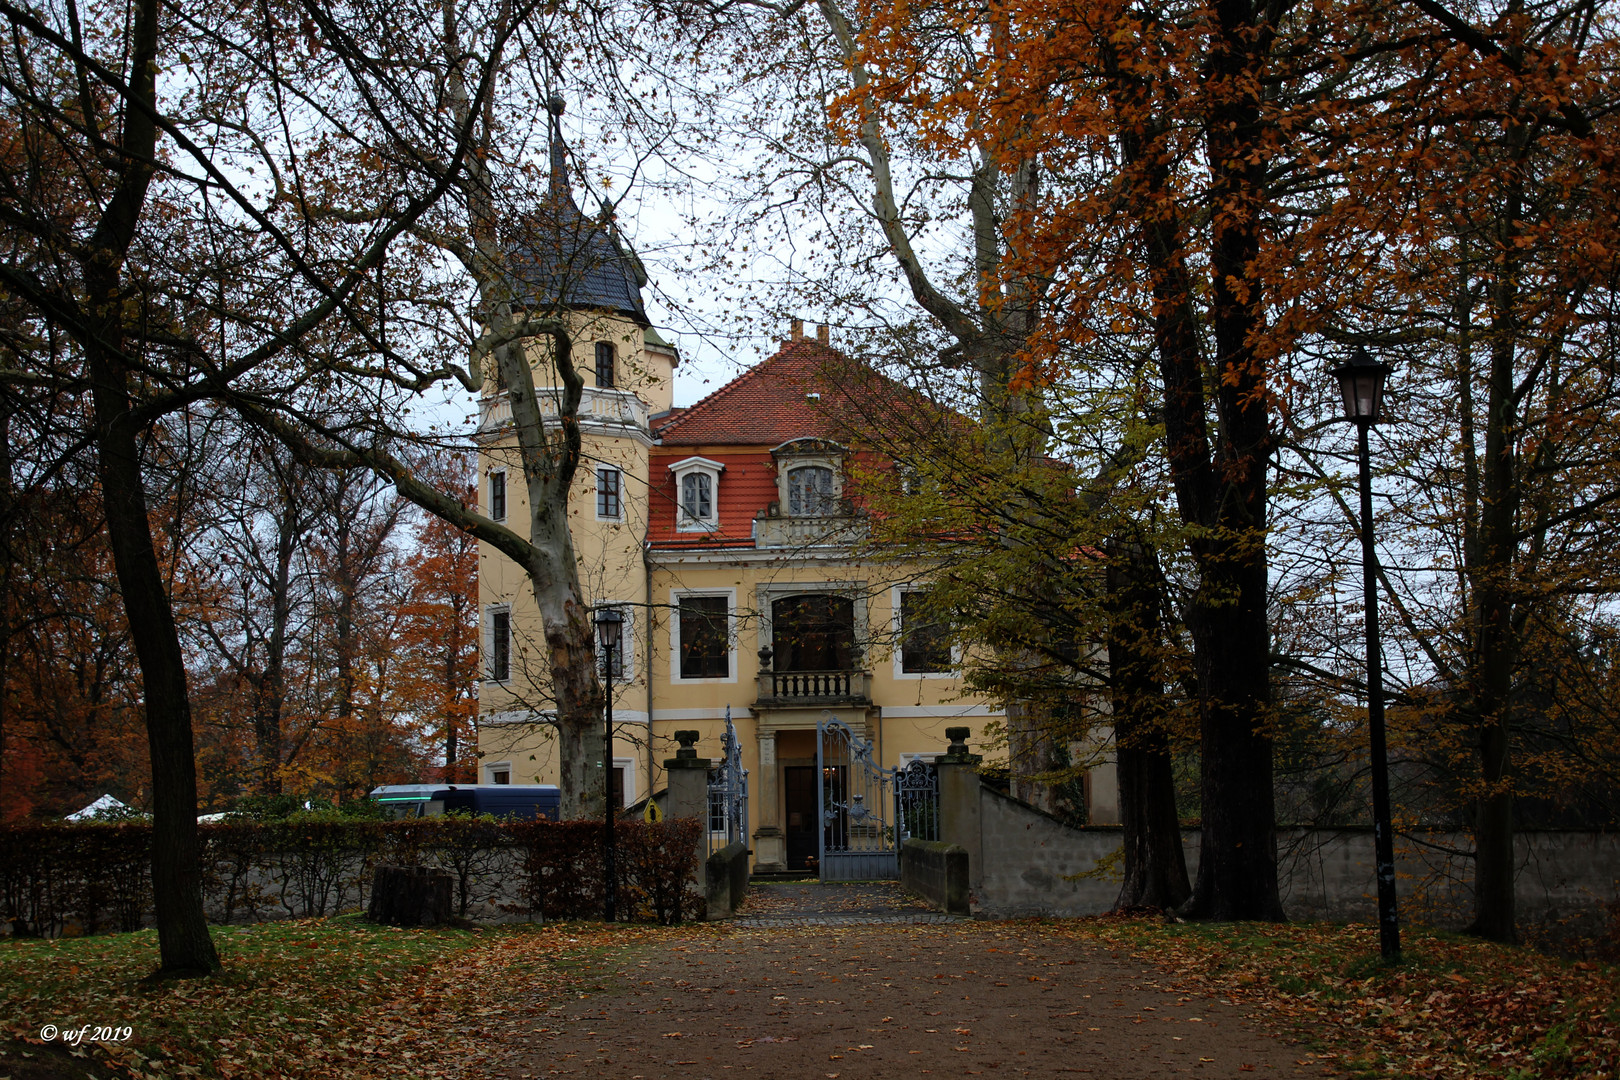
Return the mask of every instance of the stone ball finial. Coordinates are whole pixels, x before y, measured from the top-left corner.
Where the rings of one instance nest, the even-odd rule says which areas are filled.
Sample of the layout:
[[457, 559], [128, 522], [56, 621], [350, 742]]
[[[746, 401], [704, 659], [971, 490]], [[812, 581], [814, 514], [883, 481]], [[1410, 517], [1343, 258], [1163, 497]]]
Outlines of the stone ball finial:
[[548, 99], [547, 106], [549, 113], [553, 116], [560, 117], [564, 113], [566, 106], [565, 99], [559, 94], [553, 94]]

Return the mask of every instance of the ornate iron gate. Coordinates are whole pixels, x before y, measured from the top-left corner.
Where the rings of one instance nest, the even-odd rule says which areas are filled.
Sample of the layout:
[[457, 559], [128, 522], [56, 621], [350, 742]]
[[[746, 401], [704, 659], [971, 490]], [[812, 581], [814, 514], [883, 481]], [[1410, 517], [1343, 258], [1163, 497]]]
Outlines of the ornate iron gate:
[[725, 727], [722, 737], [723, 762], [711, 773], [708, 787], [709, 801], [709, 847], [711, 852], [739, 840], [746, 843], [748, 838], [748, 771], [742, 767], [741, 746], [727, 705]]
[[829, 713], [817, 725], [817, 764], [820, 777], [818, 808], [821, 827], [818, 848], [819, 873], [822, 880], [839, 881], [899, 878], [899, 847], [908, 835], [930, 840], [937, 836], [938, 806], [937, 775], [931, 763], [914, 761], [904, 769], [884, 768], [873, 760], [871, 744], [857, 737], [849, 726]]

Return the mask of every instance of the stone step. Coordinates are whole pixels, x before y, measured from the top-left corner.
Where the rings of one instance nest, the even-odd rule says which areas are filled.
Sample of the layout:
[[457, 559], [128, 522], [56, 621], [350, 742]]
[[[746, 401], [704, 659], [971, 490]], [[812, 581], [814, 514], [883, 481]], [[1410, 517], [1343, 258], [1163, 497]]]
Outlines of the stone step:
[[819, 880], [819, 872], [808, 870], [786, 870], [782, 871], [757, 871], [751, 874], [750, 880], [754, 882], [785, 882], [814, 881]]

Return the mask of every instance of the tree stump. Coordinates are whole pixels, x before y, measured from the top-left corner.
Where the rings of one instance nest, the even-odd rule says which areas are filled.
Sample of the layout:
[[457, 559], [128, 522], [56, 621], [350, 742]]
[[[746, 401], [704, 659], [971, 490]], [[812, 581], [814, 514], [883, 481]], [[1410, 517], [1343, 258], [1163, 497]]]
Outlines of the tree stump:
[[443, 924], [449, 920], [452, 910], [452, 878], [447, 872], [424, 867], [380, 865], [375, 870], [367, 916], [373, 922], [397, 926], [427, 926]]

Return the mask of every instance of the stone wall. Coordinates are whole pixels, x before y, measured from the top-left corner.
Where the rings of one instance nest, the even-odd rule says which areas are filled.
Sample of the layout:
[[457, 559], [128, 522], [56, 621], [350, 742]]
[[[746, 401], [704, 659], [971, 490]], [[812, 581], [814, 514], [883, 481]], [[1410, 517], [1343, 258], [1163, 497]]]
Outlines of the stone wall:
[[734, 841], [707, 857], [705, 866], [707, 903], [705, 919], [713, 921], [732, 917], [743, 900], [750, 878], [747, 845], [741, 841]]
[[907, 838], [900, 852], [901, 885], [908, 891], [930, 902], [941, 910], [951, 914], [966, 915], [971, 913], [969, 900], [968, 853], [958, 845]]
[[[968, 851], [972, 912], [980, 917], [1089, 915], [1105, 912], [1115, 904], [1120, 884], [1121, 830], [1117, 827], [1073, 827], [978, 782], [970, 763], [942, 765], [942, 838]], [[1532, 831], [1515, 838], [1519, 864], [1517, 895], [1521, 924], [1598, 924], [1604, 916], [1602, 904], [1620, 899], [1620, 833]], [[1371, 828], [1283, 828], [1278, 833], [1279, 879], [1285, 911], [1295, 920], [1373, 921], [1376, 905]], [[1473, 914], [1471, 836], [1445, 833], [1396, 838], [1398, 889], [1403, 920], [1460, 929]], [[1190, 878], [1197, 874], [1200, 832], [1189, 828], [1182, 837]]]

